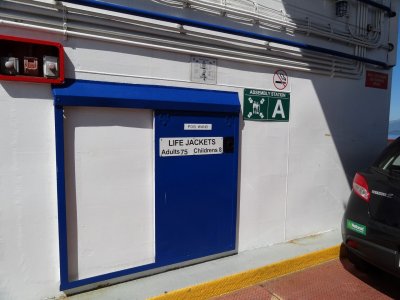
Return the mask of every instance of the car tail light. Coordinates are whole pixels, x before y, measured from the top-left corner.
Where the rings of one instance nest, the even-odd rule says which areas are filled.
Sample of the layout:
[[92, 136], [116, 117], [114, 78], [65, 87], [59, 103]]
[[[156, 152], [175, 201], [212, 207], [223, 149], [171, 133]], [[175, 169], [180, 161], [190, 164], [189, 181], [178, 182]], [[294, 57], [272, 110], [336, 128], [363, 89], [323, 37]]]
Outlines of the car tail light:
[[368, 202], [369, 202], [370, 198], [370, 194], [367, 182], [365, 178], [365, 177], [358, 173], [356, 173], [356, 174], [353, 181], [353, 191], [364, 200]]

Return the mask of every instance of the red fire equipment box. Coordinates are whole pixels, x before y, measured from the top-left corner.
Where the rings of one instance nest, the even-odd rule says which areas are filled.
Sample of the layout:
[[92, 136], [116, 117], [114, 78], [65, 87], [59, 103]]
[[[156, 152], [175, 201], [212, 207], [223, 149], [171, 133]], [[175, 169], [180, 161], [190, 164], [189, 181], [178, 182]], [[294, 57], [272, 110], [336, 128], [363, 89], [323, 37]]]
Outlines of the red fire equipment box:
[[29, 82], [60, 84], [64, 82], [64, 53], [63, 46], [58, 43], [46, 41], [29, 39], [17, 37], [0, 35], [0, 80], [22, 81]]

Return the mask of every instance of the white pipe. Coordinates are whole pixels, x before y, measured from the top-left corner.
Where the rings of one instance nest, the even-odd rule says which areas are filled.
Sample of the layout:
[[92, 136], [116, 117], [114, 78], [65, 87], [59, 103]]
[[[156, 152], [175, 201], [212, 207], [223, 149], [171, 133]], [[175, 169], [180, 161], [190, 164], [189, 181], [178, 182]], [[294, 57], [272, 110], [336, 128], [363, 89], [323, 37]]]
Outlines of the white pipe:
[[[105, 17], [110, 22], [118, 22], [118, 28], [123, 28], [130, 31], [130, 24], [135, 25], [142, 25], [140, 30], [148, 33], [152, 29], [145, 30], [150, 25], [141, 19], [134, 18], [134, 23], [132, 19], [130, 19], [121, 17], [101, 15], [100, 13], [96, 12], [97, 13], [90, 12], [90, 16], [79, 13], [78, 14], [79, 10], [75, 8], [68, 8], [68, 19], [70, 23], [72, 19], [73, 20], [77, 20], [83, 22], [88, 22], [88, 17], [89, 19], [92, 15], [100, 17], [98, 18], [94, 18], [90, 20], [90, 25], [95, 24], [99, 24], [103, 25]], [[171, 26], [172, 25], [167, 26], [163, 24], [151, 24], [151, 26], [161, 30], [169, 31], [172, 33], [177, 31], [177, 25]], [[26, 16], [16, 15], [15, 17], [22, 20], [28, 20], [29, 22], [33, 22], [33, 18], [27, 18]], [[17, 10], [29, 13], [29, 8], [19, 7], [18, 6]], [[224, 35], [224, 40], [235, 40], [232, 38], [226, 38]], [[56, 11], [56, 15], [61, 19], [61, 15]], [[53, 20], [51, 25], [57, 25]], [[76, 11], [76, 13], [71, 13], [71, 11]], [[54, 12], [51, 13], [54, 15]], [[237, 38], [235, 41], [237, 42]]]
[[[324, 56], [318, 55], [320, 56], [314, 56], [314, 57], [318, 59], [314, 60], [312, 58], [313, 57], [311, 54], [305, 54], [307, 55], [302, 54], [302, 60], [304, 61], [317, 63], [316, 64], [318, 68], [318, 64], [320, 64], [323, 57]], [[346, 68], [350, 65], [349, 64], [348, 62], [344, 63], [343, 63], [341, 67]], [[287, 58], [292, 58], [289, 53], [289, 55], [282, 55]], [[77, 27], [70, 24], [69, 23], [69, 27], [71, 28], [75, 28]], [[78, 29], [86, 31], [87, 30], [86, 26], [84, 29], [80, 28]], [[283, 52], [281, 50], [281, 53], [287, 52], [290, 52], [290, 50], [286, 50]], [[239, 40], [230, 39], [233, 41], [237, 43], [238, 41]], [[328, 62], [332, 61], [331, 60], [330, 56], [328, 59], [327, 57]], [[95, 32], [98, 33], [103, 33], [105, 32], [97, 31]], [[279, 52], [279, 48], [276, 48], [277, 52]], [[74, 17], [70, 15], [69, 18]], [[309, 57], [311, 57], [310, 58], [306, 58]], [[54, 21], [53, 24], [54, 26]]]
[[[331, 57], [326, 57], [319, 55], [305, 54], [298, 51], [276, 47], [269, 44], [269, 53], [275, 55], [267, 57], [269, 60], [273, 60], [280, 63], [291, 63], [297, 65], [303, 65], [308, 67], [323, 68], [323, 65], [327, 65], [326, 69], [330, 69], [329, 64], [330, 66], [332, 60]], [[265, 60], [265, 48], [261, 55], [255, 53], [253, 54], [248, 52], [246, 53], [230, 50], [218, 48], [214, 48], [207, 46], [197, 45], [196, 48], [201, 50], [208, 51], [208, 53], [217, 51], [229, 55], [244, 55], [260, 60]], [[193, 47], [193, 44], [184, 43], [182, 42], [170, 41], [149, 37], [144, 38], [156, 44], [169, 43], [181, 49], [184, 47], [188, 48]], [[350, 70], [352, 69], [352, 65], [351, 61], [343, 60], [338, 59], [337, 65], [342, 68]], [[70, 30], [85, 30], [86, 32], [90, 31], [93, 33], [106, 33], [101, 31], [75, 26], [70, 24], [69, 26]], [[118, 33], [119, 37], [123, 36], [131, 39], [139, 37], [129, 34], [124, 34]], [[302, 62], [298, 61], [293, 61], [295, 54], [297, 58], [302, 60]], [[187, 29], [185, 37], [190, 36]], [[116, 33], [108, 32], [108, 33], [113, 35]], [[204, 37], [202, 37], [202, 42], [204, 42]], [[217, 41], [213, 45], [219, 44]], [[323, 59], [327, 59], [324, 63]], [[293, 60], [291, 62], [287, 60]], [[259, 45], [257, 45], [259, 50]]]
[[[298, 32], [306, 32], [311, 33], [315, 35], [326, 37], [348, 43], [352, 44], [356, 44], [368, 47], [374, 48], [380, 46], [378, 45], [372, 44], [365, 40], [357, 38], [352, 37], [351, 32], [350, 35], [338, 33], [332, 33], [326, 30], [322, 27], [314, 26], [308, 29], [301, 25], [287, 21], [281, 21], [283, 20], [260, 15], [257, 19], [261, 20], [264, 19], [267, 21], [273, 23], [265, 23], [264, 26], [271, 26], [271, 24], [276, 24], [272, 26], [281, 26], [283, 22], [285, 27]], [[115, 19], [120, 20], [124, 22], [131, 22], [133, 18], [137, 24], [139, 22], [144, 23], [143, 21], [139, 21], [140, 18], [125, 17], [121, 14], [111, 16], [103, 14], [97, 12], [89, 11], [90, 15], [106, 18], [110, 20]], [[230, 14], [236, 14], [244, 16], [248, 18], [248, 20], [254, 20], [254, 13], [250, 14], [246, 11], [241, 12], [241, 9], [233, 10], [229, 9], [225, 4], [224, 10], [228, 10]], [[222, 6], [214, 3], [212, 4], [207, 4], [203, 2], [199, 1], [193, 1], [193, 0], [189, 3], [200, 4], [209, 9], [221, 9]], [[68, 5], [67, 7], [71, 16], [73, 17], [71, 13], [74, 12], [77, 14], [81, 14], [83, 11], [73, 6]], [[156, 24], [163, 27], [166, 29], [167, 25]], [[175, 0], [179, 3], [182, 3], [182, 0]], [[154, 24], [150, 25], [153, 27]], [[19, 0], [14, 1], [19, 2]]]
[[[320, 66], [321, 62], [321, 58], [324, 56], [318, 56], [318, 59], [314, 60], [312, 59], [308, 59], [305, 57], [313, 57], [309, 54], [305, 55], [303, 53], [301, 59], [304, 61], [313, 62], [317, 63], [315, 65], [307, 64], [308, 67], [313, 67], [326, 69], [324, 67]], [[346, 65], [341, 64], [340, 68], [341, 67], [343, 69], [350, 69], [352, 68], [348, 68], [349, 64], [347, 61]], [[284, 50], [276, 48], [275, 50], [277, 50], [276, 52], [284, 53], [285, 52], [290, 52], [290, 50]], [[293, 55], [293, 51], [292, 53], [289, 53], [289, 55], [284, 55], [287, 58], [292, 58], [291, 55]], [[234, 54], [243, 55], [243, 53], [239, 53], [237, 52]], [[326, 59], [328, 59], [330, 63], [332, 59], [330, 57]], [[265, 57], [259, 58], [261, 57], [256, 57], [259, 59], [265, 59]], [[291, 62], [285, 61], [285, 63], [289, 63]], [[217, 50], [215, 49], [211, 49], [215, 51]], [[238, 40], [234, 41], [237, 42], [237, 41]], [[294, 63], [297, 64], [297, 63], [298, 62]], [[282, 57], [282, 54], [280, 54], [281, 55]], [[340, 64], [335, 64], [338, 65]]]
[[[293, 55], [291, 55], [295, 52], [290, 50], [286, 50], [282, 51], [279, 47], [275, 47], [274, 50], [276, 50], [275, 53], [281, 53], [280, 56], [282, 56], [286, 58], [293, 58]], [[301, 59], [304, 61], [313, 62], [317, 64], [321, 63], [321, 58], [323, 58], [324, 57], [320, 55], [318, 56], [313, 56], [319, 59], [316, 60], [306, 58], [307, 56], [312, 57], [310, 54], [308, 55], [302, 55]], [[88, 31], [87, 27], [84, 28], [70, 24], [69, 23], [69, 28], [71, 29], [76, 28], [79, 30], [84, 31]], [[115, 34], [113, 32], [97, 30], [95, 33], [102, 33]], [[161, 39], [155, 40], [153, 38], [153, 42], [159, 43], [166, 42], [163, 40], [159, 40]], [[180, 43], [179, 46], [184, 46], [188, 47], [192, 46], [190, 44], [186, 44]], [[342, 65], [347, 67], [349, 63], [344, 61]], [[212, 49], [214, 51], [223, 51], [225, 50], [217, 49]], [[131, 37], [132, 39], [132, 35], [128, 35], [126, 34], [123, 36], [127, 37]], [[236, 52], [235, 54], [243, 55], [243, 53]], [[289, 53], [289, 55], [284, 55], [285, 51]], [[258, 59], [265, 59], [265, 57], [258, 57]], [[238, 43], [238, 40], [234, 40], [234, 42]], [[330, 62], [331, 58], [328, 58], [329, 63]], [[120, 37], [123, 34], [119, 33]], [[247, 52], [246, 56], [250, 55]], [[300, 64], [297, 62], [295, 62], [295, 64]], [[186, 38], [186, 35], [182, 36]], [[150, 40], [150, 37], [146, 39]], [[89, 29], [89, 30], [93, 32], [94, 31]], [[257, 46], [260, 47], [259, 43]], [[210, 50], [211, 49], [206, 49], [206, 50]], [[177, 37], [172, 37], [175, 38]], [[214, 39], [215, 41], [215, 36]], [[230, 53], [231, 54], [234, 52]], [[275, 58], [270, 58], [273, 59]]]
[[[126, 40], [96, 35], [91, 34], [74, 32], [70, 30], [66, 30], [69, 37], [70, 36], [95, 40], [104, 41], [122, 44], [165, 51], [178, 53], [192, 55], [190, 54], [199, 55], [205, 55], [224, 59], [231, 60], [248, 63], [251, 62], [256, 62], [248, 59], [230, 57], [223, 55], [201, 52], [203, 51], [198, 51], [175, 48], [167, 46], [158, 45]], [[15, 22], [10, 21], [0, 20], [0, 24], [3, 25], [21, 28], [25, 28], [38, 30], [42, 30], [48, 32], [60, 34], [64, 34], [64, 30], [56, 29], [51, 29], [40, 26], [27, 24], [23, 24]], [[258, 62], [259, 64], [264, 65], [275, 67], [280, 66], [286, 68], [290, 68], [301, 71], [312, 71], [308, 68], [302, 67], [296, 67], [292, 66], [273, 63], [263, 62]]]
[[[232, 61], [261, 65], [271, 67], [276, 67], [299, 71], [309, 72], [318, 74], [331, 76], [331, 72], [318, 68], [313, 69], [306, 66], [294, 66], [289, 64], [290, 62], [286, 64], [255, 60], [251, 59], [235, 57], [213, 53], [201, 51], [190, 50], [173, 47], [159, 45], [127, 40], [102, 36], [91, 34], [75, 32], [68, 29], [67, 32], [68, 36], [72, 36], [76, 37], [89, 39], [109, 42], [122, 44], [165, 51], [191, 55], [207, 56]], [[18, 28], [39, 30], [42, 31], [64, 35], [65, 31], [60, 29], [55, 29], [36, 25], [24, 24], [17, 22], [2, 20], [0, 18], [0, 25], [9, 26]], [[356, 79], [360, 78], [361, 74], [353, 74], [349, 72], [343, 72], [342, 74], [338, 73], [334, 74], [346, 78]]]
[[[256, 17], [262, 26], [263, 21], [272, 23], [279, 27], [283, 25], [287, 28], [290, 28], [296, 31], [310, 32], [316, 35], [327, 37], [349, 43], [354, 44], [359, 44], [363, 46], [374, 48], [379, 47], [375, 42], [370, 43], [365, 40], [352, 38], [351, 33], [345, 37], [329, 31], [321, 29], [323, 27], [318, 28], [314, 26], [307, 28], [303, 27], [295, 22], [286, 21], [281, 19], [277, 19], [272, 17], [257, 15]], [[231, 14], [239, 17], [248, 18], [248, 20], [255, 20], [254, 12], [251, 13], [240, 8], [231, 9], [227, 6], [221, 7], [221, 5], [216, 4], [212, 3], [208, 4], [204, 1], [186, 0], [176, 0], [179, 2], [185, 1], [192, 5], [190, 6], [196, 5], [200, 7], [228, 12]]]
[[[255, 19], [266, 22], [264, 26], [279, 26], [279, 27], [283, 25], [287, 28], [299, 32], [309, 32], [315, 35], [321, 36], [356, 45], [360, 45], [372, 48], [375, 48], [381, 46], [375, 43], [375, 39], [372, 43], [365, 39], [355, 38], [350, 31], [350, 33], [332, 33], [321, 26], [318, 28], [319, 25], [313, 26], [309, 28], [296, 24], [296, 22], [287, 21], [259, 14], [258, 13]], [[255, 15], [254, 10], [250, 12], [239, 8], [229, 8], [226, 3], [222, 4], [212, 3], [208, 1], [184, 0], [175, 0], [178, 4], [188, 3], [194, 6], [194, 5], [212, 10], [224, 11], [229, 12], [229, 14], [235, 15], [239, 17], [246, 18], [250, 21], [254, 21]], [[68, 5], [68, 10], [71, 12], [81, 13], [82, 11], [73, 6]], [[132, 17], [117, 16], [113, 15], [112, 18], [128, 20], [132, 20]], [[265, 6], [256, 3], [252, 1], [253, 7], [257, 7], [258, 6], [266, 8]], [[101, 13], [90, 11], [90, 14], [100, 16]], [[317, 15], [317, 14], [308, 10], [308, 14], [312, 14]], [[14, 2], [21, 2], [21, 0], [14, 0]], [[283, 16], [283, 12], [276, 12]], [[46, 8], [50, 8], [49, 4], [47, 4]], [[106, 18], [111, 18], [107, 14]], [[45, 3], [40, 2], [41, 6]], [[301, 23], [298, 20], [297, 23]], [[26, 4], [25, 0], [23, 3]]]

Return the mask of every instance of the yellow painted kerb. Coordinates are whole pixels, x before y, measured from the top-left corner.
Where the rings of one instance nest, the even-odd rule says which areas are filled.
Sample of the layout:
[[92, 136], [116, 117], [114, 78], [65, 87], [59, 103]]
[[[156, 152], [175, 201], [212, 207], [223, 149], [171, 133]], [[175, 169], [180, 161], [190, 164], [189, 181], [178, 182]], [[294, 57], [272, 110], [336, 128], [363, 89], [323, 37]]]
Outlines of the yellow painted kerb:
[[264, 281], [307, 268], [339, 257], [340, 245], [336, 246], [310, 253], [290, 259], [255, 269], [224, 277], [219, 279], [193, 286], [173, 291], [151, 298], [149, 300], [184, 300], [207, 299], [225, 294], [231, 292], [260, 283]]

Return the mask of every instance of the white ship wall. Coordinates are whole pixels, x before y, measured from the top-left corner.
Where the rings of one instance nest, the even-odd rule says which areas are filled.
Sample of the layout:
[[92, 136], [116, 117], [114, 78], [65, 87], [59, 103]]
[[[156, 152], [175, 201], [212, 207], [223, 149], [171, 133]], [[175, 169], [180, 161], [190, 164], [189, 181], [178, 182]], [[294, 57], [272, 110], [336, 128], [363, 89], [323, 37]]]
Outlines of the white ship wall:
[[[369, 165], [386, 144], [390, 99], [391, 70], [295, 49], [298, 54], [287, 57], [286, 61], [259, 59], [261, 43], [245, 38], [236, 38], [238, 46], [231, 49], [240, 53], [217, 52], [206, 47], [228, 47], [219, 44], [227, 35], [198, 30], [216, 38], [214, 46], [207, 40], [203, 46], [194, 38], [175, 39], [176, 32], [162, 22], [153, 22], [155, 27], [139, 35], [167, 39], [159, 25], [167, 26], [173, 41], [188, 43], [186, 48], [133, 37], [114, 36], [92, 32], [90, 36], [72, 26], [65, 29], [51, 23], [50, 17], [39, 16], [39, 10], [54, 9], [54, 1], [4, 1], [0, 6], [3, 10], [0, 34], [55, 41], [63, 44], [66, 56], [66, 78], [194, 88], [237, 92], [243, 105], [243, 88], [274, 90], [273, 75], [276, 70], [283, 69], [288, 73], [289, 84], [285, 91], [290, 93], [290, 122], [269, 122], [241, 121], [240, 136], [239, 171], [238, 252], [253, 249], [339, 228], [355, 171]], [[46, 299], [63, 295], [59, 290], [58, 222], [56, 180], [54, 109], [51, 87], [47, 84], [1, 81], [0, 89], [0, 299]], [[366, 48], [311, 34], [292, 33], [250, 27], [228, 18], [187, 7], [182, 11], [180, 7], [167, 6], [156, 1], [141, 1], [139, 7], [209, 21], [246, 28], [285, 39], [313, 44], [386, 62], [390, 65], [395, 63], [395, 53], [382, 48]], [[318, 15], [314, 20], [330, 19], [340, 30], [346, 30], [345, 22], [334, 16], [334, 1], [264, 1], [263, 5], [304, 18], [304, 9]], [[217, 59], [217, 84], [194, 83], [191, 79], [191, 56], [203, 56]], [[397, 43], [397, 17], [390, 19], [382, 15], [380, 44]], [[389, 85], [387, 90], [365, 87], [365, 75], [366, 69], [389, 74]], [[349, 72], [345, 72], [326, 62], [331, 61], [349, 66]], [[351, 1], [350, 21], [355, 19], [357, 1]], [[27, 14], [21, 12], [21, 8], [27, 9], [31, 3], [38, 6]], [[40, 20], [49, 18], [48, 23], [29, 20], [29, 14]], [[397, 1], [382, 1], [397, 10]], [[138, 173], [130, 178], [141, 182], [144, 178]], [[117, 238], [123, 239], [127, 232], [116, 231]], [[16, 23], [13, 14], [20, 16], [24, 21]], [[311, 62], [303, 59], [308, 55], [314, 55]], [[125, 33], [133, 33], [136, 29], [126, 29]], [[372, 8], [365, 14], [370, 18]], [[117, 12], [109, 15], [121, 17]], [[123, 15], [134, 20], [142, 19]], [[84, 9], [74, 4], [70, 7]], [[269, 56], [267, 49], [263, 56]], [[110, 213], [108, 218], [116, 218]]]

